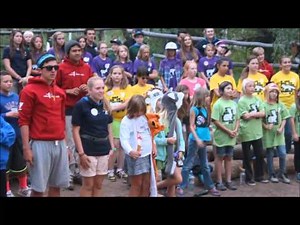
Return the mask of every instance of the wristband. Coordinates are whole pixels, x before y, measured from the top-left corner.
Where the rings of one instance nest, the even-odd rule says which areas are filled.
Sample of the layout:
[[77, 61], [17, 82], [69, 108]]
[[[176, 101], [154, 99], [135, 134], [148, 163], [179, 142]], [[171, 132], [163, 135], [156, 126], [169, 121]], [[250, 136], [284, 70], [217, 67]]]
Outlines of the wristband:
[[116, 151], [118, 149], [115, 147], [111, 149], [114, 151]]

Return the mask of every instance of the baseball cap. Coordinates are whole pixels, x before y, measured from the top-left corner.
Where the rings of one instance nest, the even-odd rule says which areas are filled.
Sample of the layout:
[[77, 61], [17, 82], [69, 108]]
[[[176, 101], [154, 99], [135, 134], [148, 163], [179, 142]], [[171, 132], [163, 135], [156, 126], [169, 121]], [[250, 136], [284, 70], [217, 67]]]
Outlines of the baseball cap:
[[136, 30], [134, 34], [134, 37], [136, 37], [140, 35], [143, 35], [144, 37], [144, 34], [142, 30]]
[[118, 45], [121, 45], [122, 43], [120, 40], [115, 38], [116, 39], [112, 39], [110, 42], [110, 43], [114, 43]]

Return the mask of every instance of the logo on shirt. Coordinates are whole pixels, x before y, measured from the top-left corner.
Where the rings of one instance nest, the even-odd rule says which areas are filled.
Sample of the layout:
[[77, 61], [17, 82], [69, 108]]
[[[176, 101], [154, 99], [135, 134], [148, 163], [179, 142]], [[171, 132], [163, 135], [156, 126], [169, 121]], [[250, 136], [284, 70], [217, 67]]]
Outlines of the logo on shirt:
[[255, 103], [253, 103], [249, 105], [250, 107], [249, 112], [259, 112], [259, 106]]
[[258, 82], [260, 81], [255, 81], [255, 91], [257, 94], [261, 94], [259, 93], [263, 92], [264, 88], [262, 84], [263, 83]]
[[267, 123], [270, 124], [278, 125], [278, 112], [274, 109], [273, 109], [270, 111], [271, 115], [268, 115], [267, 118]]
[[281, 81], [280, 84], [281, 91], [283, 94], [283, 92], [291, 94], [294, 92], [295, 88], [294, 84], [288, 80], [284, 81]]
[[232, 124], [234, 121], [235, 116], [236, 112], [236, 110], [230, 107], [225, 107], [225, 111], [222, 116], [222, 122], [224, 122], [226, 124]]
[[60, 98], [60, 96], [59, 95], [55, 95], [49, 92], [47, 93], [42, 97], [51, 99], [55, 100], [56, 98]]
[[75, 71], [72, 72], [67, 75], [75, 77], [76, 76], [84, 76], [84, 74], [83, 73], [79, 73]]
[[19, 106], [18, 110], [22, 110], [22, 105], [23, 107], [24, 102], [20, 102], [19, 105]]

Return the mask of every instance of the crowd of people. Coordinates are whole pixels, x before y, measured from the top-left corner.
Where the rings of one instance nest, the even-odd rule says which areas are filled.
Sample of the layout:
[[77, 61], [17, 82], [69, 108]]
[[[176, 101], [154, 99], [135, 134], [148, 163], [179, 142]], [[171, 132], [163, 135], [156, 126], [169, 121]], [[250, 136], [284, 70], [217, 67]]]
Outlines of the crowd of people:
[[[158, 63], [152, 57], [150, 45], [144, 42], [144, 33], [142, 29], [133, 29], [132, 38], [123, 43], [117, 37], [110, 41], [111, 47], [103, 40], [96, 42], [96, 29], [86, 28], [84, 35], [65, 42], [65, 33], [58, 31], [52, 35], [52, 47], [45, 50], [43, 37], [30, 31], [12, 30], [8, 47], [4, 48], [2, 57], [4, 68], [0, 74], [1, 139], [1, 196], [14, 197], [10, 184], [10, 174], [17, 174], [19, 185], [18, 195], [26, 197], [60, 196], [62, 187], [73, 191], [75, 183], [81, 185], [80, 197], [103, 197], [103, 182], [106, 178], [113, 183], [120, 178], [130, 187], [128, 196], [158, 196], [162, 189], [166, 189], [165, 195], [169, 197], [181, 196], [185, 194], [195, 166], [199, 165], [204, 191], [214, 196], [221, 196], [222, 191], [230, 190], [235, 191], [238, 187], [232, 179], [232, 162], [236, 144], [241, 142], [246, 183], [251, 186], [261, 183], [292, 183], [286, 172], [286, 157], [294, 143], [294, 164], [296, 179], [300, 183], [300, 87], [298, 71], [292, 71], [292, 63], [299, 63], [299, 44], [292, 42], [292, 57], [284, 55], [280, 58], [280, 69], [277, 73], [266, 59], [263, 47], [255, 47], [246, 60], [246, 65], [236, 82], [234, 76], [233, 63], [230, 57], [232, 53], [226, 41], [218, 39], [213, 28], [204, 28], [204, 39], [196, 43], [188, 32], [179, 29], [176, 42], [168, 42], [165, 46], [165, 58]], [[216, 175], [213, 180], [207, 153], [207, 145], [212, 145]], [[279, 171], [274, 168], [273, 159], [279, 156]], [[155, 114], [156, 121], [150, 120], [150, 115]], [[224, 163], [225, 176], [222, 175]], [[255, 160], [253, 168], [250, 163]]]

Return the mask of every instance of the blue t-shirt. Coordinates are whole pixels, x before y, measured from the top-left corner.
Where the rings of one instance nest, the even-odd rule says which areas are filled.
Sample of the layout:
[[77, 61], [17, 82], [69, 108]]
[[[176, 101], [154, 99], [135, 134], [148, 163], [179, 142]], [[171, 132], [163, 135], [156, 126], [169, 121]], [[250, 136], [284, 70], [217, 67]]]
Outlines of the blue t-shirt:
[[6, 113], [14, 110], [18, 110], [19, 100], [19, 95], [13, 92], [11, 92], [7, 95], [3, 95], [5, 94], [0, 93], [0, 112], [2, 117], [14, 128], [16, 135], [16, 137], [21, 137], [20, 129], [18, 123], [18, 118], [10, 117], [6, 117]]
[[[208, 113], [206, 109], [202, 107], [196, 107], [194, 106], [190, 109], [194, 111], [195, 115], [195, 120], [196, 130], [195, 130], [198, 137], [203, 141], [211, 141], [211, 137], [209, 127], [209, 122]], [[189, 134], [189, 139], [195, 141], [195, 139], [192, 133]]]

